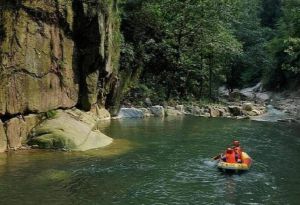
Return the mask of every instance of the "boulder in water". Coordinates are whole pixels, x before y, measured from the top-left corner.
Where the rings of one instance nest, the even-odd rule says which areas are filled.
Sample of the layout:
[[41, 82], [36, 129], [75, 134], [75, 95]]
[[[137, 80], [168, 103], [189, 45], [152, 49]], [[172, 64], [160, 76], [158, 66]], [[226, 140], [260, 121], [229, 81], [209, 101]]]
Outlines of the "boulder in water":
[[165, 112], [164, 107], [157, 105], [155, 106], [150, 107], [150, 110], [153, 115], [157, 117], [163, 117], [165, 116]]
[[39, 148], [50, 149], [63, 149], [70, 150], [83, 151], [91, 149], [103, 147], [109, 145], [113, 140], [96, 129], [98, 121], [98, 118], [90, 113], [86, 113], [76, 109], [68, 110], [69, 111], [58, 110], [54, 117], [43, 122], [38, 126], [32, 130], [29, 142], [28, 143], [29, 145], [38, 146]]
[[179, 111], [174, 108], [168, 108], [166, 109], [165, 110], [165, 114], [168, 116], [173, 116], [182, 115], [183, 113]]
[[142, 118], [146, 115], [144, 115], [144, 111], [140, 109], [134, 108], [121, 108], [121, 110], [119, 112], [118, 117], [121, 118]]

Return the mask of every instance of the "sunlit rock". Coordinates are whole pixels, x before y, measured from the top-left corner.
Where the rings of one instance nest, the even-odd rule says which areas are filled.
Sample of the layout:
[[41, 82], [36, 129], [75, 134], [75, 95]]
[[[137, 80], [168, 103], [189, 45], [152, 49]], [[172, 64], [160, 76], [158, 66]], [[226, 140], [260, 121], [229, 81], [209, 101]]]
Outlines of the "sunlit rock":
[[76, 109], [66, 111], [58, 110], [54, 117], [46, 120], [34, 129], [31, 134], [31, 137], [28, 144], [31, 145], [36, 145], [40, 148], [51, 149], [61, 149], [83, 151], [96, 148], [103, 147], [108, 145], [112, 142], [112, 138], [109, 137], [100, 132], [97, 128], [97, 123], [100, 119], [91, 114], [80, 111]]
[[118, 116], [120, 118], [142, 118], [144, 117], [144, 113], [143, 110], [135, 108], [121, 108], [119, 113]]
[[0, 152], [3, 152], [7, 150], [7, 137], [4, 129], [4, 125], [0, 119]]

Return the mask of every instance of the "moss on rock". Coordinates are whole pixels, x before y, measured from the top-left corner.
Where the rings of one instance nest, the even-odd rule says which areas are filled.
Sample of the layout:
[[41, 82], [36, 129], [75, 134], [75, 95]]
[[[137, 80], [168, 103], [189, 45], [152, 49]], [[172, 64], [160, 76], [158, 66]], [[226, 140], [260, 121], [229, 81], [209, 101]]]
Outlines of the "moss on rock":
[[29, 140], [28, 144], [37, 146], [44, 149], [59, 149], [74, 150], [83, 151], [96, 148], [102, 147], [107, 145], [111, 143], [112, 139], [103, 134], [95, 128], [99, 119], [91, 113], [85, 113], [77, 109], [63, 111], [62, 110], [58, 110], [55, 118], [51, 118], [46, 120], [32, 131], [30, 140]]

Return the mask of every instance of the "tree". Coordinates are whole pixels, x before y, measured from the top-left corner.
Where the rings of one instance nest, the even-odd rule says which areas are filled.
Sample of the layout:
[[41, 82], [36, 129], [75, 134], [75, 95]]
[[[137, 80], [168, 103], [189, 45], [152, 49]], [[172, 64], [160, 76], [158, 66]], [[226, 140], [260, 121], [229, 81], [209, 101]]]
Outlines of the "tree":
[[277, 30], [277, 34], [270, 43], [269, 48], [270, 53], [272, 54], [275, 62], [273, 69], [267, 70], [271, 77], [267, 78], [268, 85], [271, 87], [275, 87], [281, 89], [291, 85], [292, 86], [298, 86], [300, 83], [300, 2], [297, 0], [285, 0], [282, 4], [282, 15], [279, 20]]

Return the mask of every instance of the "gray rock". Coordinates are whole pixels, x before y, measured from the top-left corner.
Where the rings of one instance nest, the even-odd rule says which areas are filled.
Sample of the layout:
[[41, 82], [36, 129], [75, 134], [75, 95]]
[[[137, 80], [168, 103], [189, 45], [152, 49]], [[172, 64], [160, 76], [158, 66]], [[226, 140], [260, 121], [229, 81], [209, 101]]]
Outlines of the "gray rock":
[[262, 93], [256, 93], [255, 98], [256, 96], [256, 100], [263, 102], [265, 102], [269, 100], [270, 98], [269, 94], [266, 92]]
[[251, 100], [255, 98], [255, 93], [256, 93], [262, 90], [262, 84], [260, 81], [259, 83], [252, 87], [246, 88], [245, 88], [241, 90], [240, 91], [241, 96], [246, 99], [251, 99]]
[[224, 97], [228, 97], [229, 95], [229, 91], [225, 86], [221, 86], [221, 88], [220, 86], [218, 90], [219, 96]]
[[203, 115], [204, 114], [204, 110], [197, 106], [192, 106], [191, 110], [191, 114], [197, 116]]
[[168, 108], [164, 110], [166, 111], [165, 112], [166, 116], [176, 116], [184, 114], [183, 113], [175, 109], [170, 108], [172, 109]]
[[208, 113], [204, 113], [198, 116], [202, 117], [210, 117], [212, 116]]
[[150, 107], [150, 110], [152, 114], [156, 117], [164, 117], [165, 115], [165, 111], [164, 107], [157, 105], [155, 106]]
[[253, 109], [253, 104], [249, 102], [246, 102], [248, 103], [244, 103], [242, 106], [242, 109], [246, 111], [252, 111]]
[[144, 117], [144, 113], [143, 110], [135, 108], [121, 108], [118, 115], [118, 118], [142, 118]]
[[184, 111], [184, 105], [178, 105], [174, 108], [177, 110], [183, 113]]

